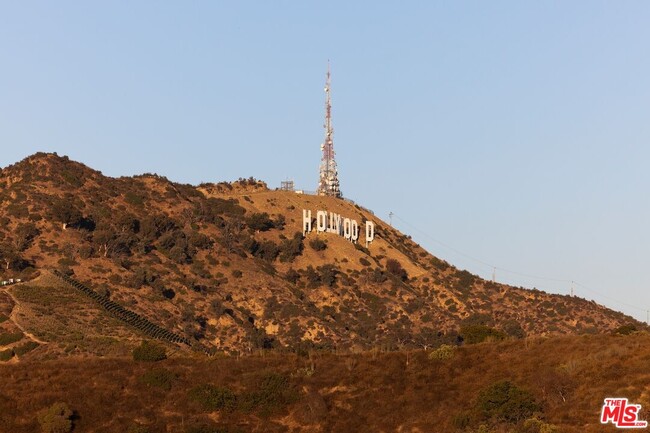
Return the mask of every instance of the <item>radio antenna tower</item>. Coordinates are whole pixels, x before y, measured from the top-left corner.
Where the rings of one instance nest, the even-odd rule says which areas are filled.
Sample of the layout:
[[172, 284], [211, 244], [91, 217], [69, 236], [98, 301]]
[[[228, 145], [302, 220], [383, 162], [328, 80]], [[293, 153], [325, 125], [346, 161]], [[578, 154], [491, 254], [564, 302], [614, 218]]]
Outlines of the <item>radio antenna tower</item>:
[[326, 110], [325, 122], [324, 126], [325, 130], [325, 141], [321, 144], [322, 156], [320, 166], [320, 175], [317, 195], [330, 196], [340, 198], [341, 194], [333, 144], [333, 131], [331, 117], [330, 71], [329, 60], [328, 62], [327, 77], [325, 86], [326, 100], [325, 106]]

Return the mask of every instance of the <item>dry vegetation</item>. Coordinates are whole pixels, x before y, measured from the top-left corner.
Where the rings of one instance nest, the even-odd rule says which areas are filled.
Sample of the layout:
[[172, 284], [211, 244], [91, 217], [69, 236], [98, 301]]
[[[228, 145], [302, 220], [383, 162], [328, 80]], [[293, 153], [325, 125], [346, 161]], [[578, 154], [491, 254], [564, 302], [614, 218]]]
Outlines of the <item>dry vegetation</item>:
[[[42, 269], [59, 269], [128, 309], [200, 345], [232, 353], [248, 353], [260, 348], [292, 349], [311, 348], [329, 349], [426, 348], [463, 339], [463, 328], [476, 335], [478, 325], [493, 329], [484, 334], [493, 337], [607, 332], [628, 323], [644, 326], [623, 315], [581, 298], [553, 295], [488, 282], [439, 260], [359, 206], [342, 200], [268, 190], [264, 184], [251, 178], [228, 184], [180, 185], [154, 174], [114, 179], [64, 157], [40, 153], [0, 171], [0, 278], [33, 279]], [[96, 316], [97, 307], [86, 303], [74, 317], [64, 317], [70, 305], [83, 305], [78, 293], [39, 290], [33, 297], [28, 287], [11, 289], [25, 300], [17, 320], [1, 325], [10, 328], [23, 320], [37, 338], [48, 338], [47, 333], [67, 334], [57, 345], [76, 346], [72, 353], [116, 354], [113, 340], [128, 340], [133, 333], [116, 325], [109, 316]], [[351, 243], [336, 235], [309, 233], [305, 239], [300, 236], [302, 209], [334, 211], [362, 222], [371, 218], [377, 224], [377, 238], [369, 248]], [[98, 338], [81, 336], [86, 327]], [[50, 308], [61, 313], [48, 318]]]
[[[588, 300], [490, 283], [438, 259], [361, 207], [342, 200], [270, 190], [254, 178], [195, 187], [173, 183], [156, 174], [114, 179], [56, 154], [36, 154], [0, 172], [0, 279], [21, 278], [27, 282], [0, 288], [0, 432], [189, 432], [418, 432], [517, 433], [600, 432], [615, 429], [597, 423], [602, 398], [621, 395], [650, 408], [647, 368], [650, 358], [647, 326]], [[335, 235], [311, 233], [301, 237], [302, 209], [333, 211], [362, 222], [371, 219], [377, 224], [377, 238], [369, 248], [351, 243]], [[148, 343], [148, 336], [160, 336], [160, 330], [182, 337], [183, 344]], [[93, 289], [84, 292], [47, 270], [55, 269]]]
[[[600, 408], [605, 397], [624, 395], [645, 408], [650, 408], [647, 368], [650, 359], [650, 337], [645, 332], [630, 335], [529, 338], [523, 340], [476, 344], [455, 349], [451, 356], [438, 359], [430, 351], [382, 352], [377, 351], [343, 355], [314, 351], [302, 355], [294, 354], [204, 359], [178, 358], [151, 363], [120, 359], [70, 359], [0, 365], [0, 431], [20, 433], [38, 431], [38, 413], [56, 403], [65, 403], [73, 412], [74, 431], [93, 432], [357, 432], [361, 431], [446, 432], [592, 432], [615, 431], [613, 427], [599, 425]], [[486, 403], [486, 398], [499, 393], [508, 388], [511, 397], [507, 406]]]

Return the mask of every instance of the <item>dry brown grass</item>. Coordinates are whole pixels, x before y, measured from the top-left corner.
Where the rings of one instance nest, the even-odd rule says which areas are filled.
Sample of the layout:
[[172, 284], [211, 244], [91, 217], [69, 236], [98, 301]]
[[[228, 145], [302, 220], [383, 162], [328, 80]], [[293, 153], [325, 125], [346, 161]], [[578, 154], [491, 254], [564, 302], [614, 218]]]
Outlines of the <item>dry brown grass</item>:
[[[36, 412], [58, 401], [66, 402], [76, 413], [75, 432], [124, 432], [136, 421], [149, 425], [149, 431], [182, 431], [190, 426], [213, 418], [230, 431], [275, 432], [324, 432], [395, 431], [456, 432], [453, 421], [457, 415], [474, 404], [481, 390], [498, 381], [508, 380], [531, 392], [542, 408], [545, 422], [558, 426], [562, 432], [599, 432], [616, 430], [599, 424], [599, 411], [605, 397], [623, 396], [650, 409], [647, 366], [650, 359], [650, 336], [644, 333], [627, 336], [592, 336], [541, 338], [513, 342], [485, 343], [459, 348], [450, 360], [431, 360], [424, 351], [383, 353], [373, 352], [342, 355], [315, 353], [311, 358], [283, 355], [211, 359], [170, 359], [152, 365], [124, 359], [71, 359], [0, 366], [0, 431], [20, 433], [37, 431]], [[202, 406], [188, 398], [188, 390], [205, 383], [228, 388], [240, 397], [258, 389], [261, 380], [269, 371], [289, 377], [289, 386], [298, 392], [298, 399], [267, 417], [257, 409], [251, 411], [237, 410], [207, 414]], [[141, 378], [147, 371], [161, 368], [175, 376], [170, 389], [142, 385]], [[491, 425], [491, 431], [513, 431], [514, 425]]]

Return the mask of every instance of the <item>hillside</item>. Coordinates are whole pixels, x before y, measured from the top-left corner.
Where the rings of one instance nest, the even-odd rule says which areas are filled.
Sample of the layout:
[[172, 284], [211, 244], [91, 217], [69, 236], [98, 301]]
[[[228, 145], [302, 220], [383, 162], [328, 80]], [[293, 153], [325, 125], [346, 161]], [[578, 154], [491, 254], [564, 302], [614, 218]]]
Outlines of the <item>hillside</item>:
[[[29, 433], [40, 431], [36, 413], [58, 402], [65, 403], [73, 413], [74, 431], [90, 433], [128, 432], [234, 433], [241, 432], [372, 432], [597, 433], [618, 431], [614, 426], [600, 424], [599, 417], [604, 397], [624, 396], [643, 407], [642, 419], [650, 406], [647, 367], [650, 356], [650, 338], [647, 333], [623, 336], [587, 335], [548, 338], [531, 337], [524, 340], [470, 345], [458, 348], [446, 359], [430, 359], [433, 352], [405, 351], [383, 353], [378, 351], [341, 355], [319, 352], [304, 356], [290, 354], [208, 359], [178, 358], [155, 363], [140, 363], [127, 359], [75, 358], [0, 366], [0, 432]], [[505, 383], [513, 396], [509, 401], [486, 400], [486, 396], [500, 396]]]
[[[0, 171], [0, 279], [19, 278], [27, 282], [0, 290], [0, 317], [10, 318], [0, 325], [7, 334], [30, 334], [43, 343], [31, 356], [124, 354], [147, 333], [119, 320], [54, 276], [50, 270], [58, 270], [124, 308], [127, 313], [192, 342], [176, 349], [200, 348], [233, 353], [245, 353], [264, 348], [297, 350], [315, 348], [339, 350], [383, 348], [427, 348], [464, 338], [495, 338], [608, 332], [627, 324], [645, 327], [631, 318], [587, 300], [492, 283], [458, 269], [432, 255], [362, 207], [344, 200], [269, 190], [263, 182], [245, 178], [233, 183], [182, 185], [152, 174], [113, 179], [65, 157], [40, 152]], [[376, 238], [366, 249], [364, 242], [355, 244], [336, 234], [311, 232], [302, 238], [303, 209], [311, 210], [313, 220], [317, 210], [327, 210], [360, 222], [375, 222]], [[76, 344], [74, 339], [80, 328], [94, 329], [90, 344], [84, 336]], [[60, 326], [49, 326], [44, 317], [53, 311]], [[47, 309], [49, 305], [64, 305], [57, 310]]]

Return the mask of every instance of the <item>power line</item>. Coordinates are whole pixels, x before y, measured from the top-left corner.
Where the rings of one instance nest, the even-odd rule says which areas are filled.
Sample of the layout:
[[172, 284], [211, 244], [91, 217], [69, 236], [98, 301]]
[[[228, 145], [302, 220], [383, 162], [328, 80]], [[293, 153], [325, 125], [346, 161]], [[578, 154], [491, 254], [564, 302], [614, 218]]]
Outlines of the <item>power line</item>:
[[[650, 317], [650, 309], [628, 303], [606, 295], [574, 280], [561, 279], [552, 277], [534, 275], [511, 270], [494, 265], [472, 256], [461, 251], [439, 240], [434, 238], [426, 232], [414, 226], [397, 215], [393, 212], [390, 212], [391, 220], [394, 218], [400, 221], [405, 225], [418, 232], [430, 240], [468, 259], [480, 264], [488, 267], [493, 270], [493, 280], [496, 279], [496, 271], [498, 270], [510, 274], [531, 279], [571, 284], [570, 292], [572, 297], [574, 294], [574, 285], [580, 287], [585, 290], [617, 304], [640, 311], [644, 311]], [[646, 321], [650, 323], [650, 319]]]

